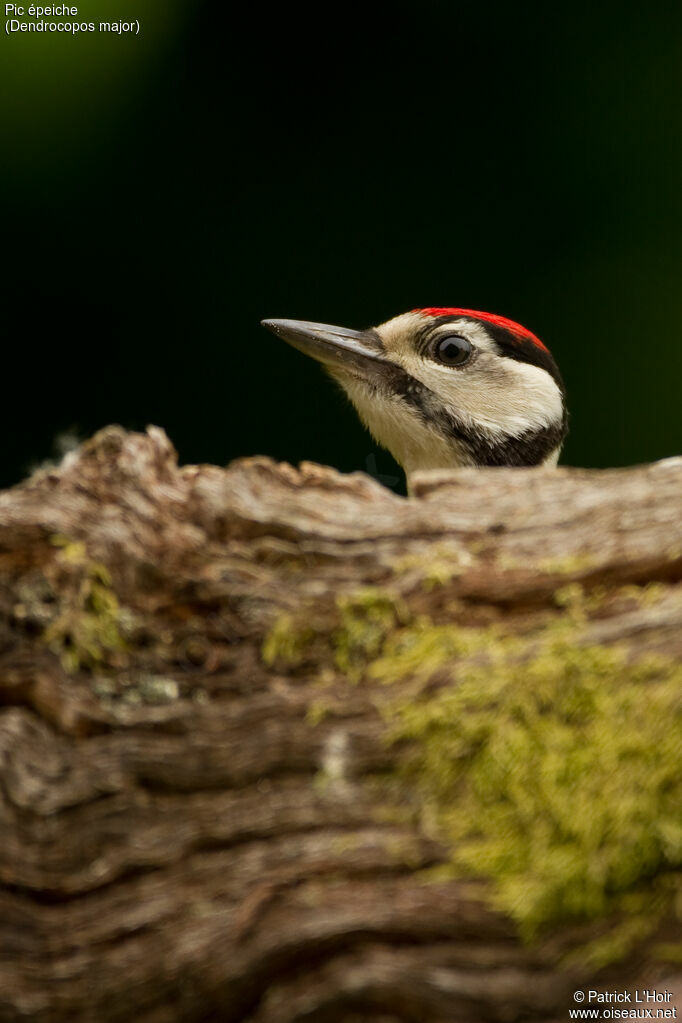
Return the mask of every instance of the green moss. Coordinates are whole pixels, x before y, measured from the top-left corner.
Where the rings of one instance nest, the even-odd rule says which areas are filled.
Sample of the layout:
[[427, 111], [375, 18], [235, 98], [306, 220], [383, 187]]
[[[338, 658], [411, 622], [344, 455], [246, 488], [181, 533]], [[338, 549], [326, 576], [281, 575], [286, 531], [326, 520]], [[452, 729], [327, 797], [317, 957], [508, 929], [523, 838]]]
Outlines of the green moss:
[[582, 553], [555, 557], [542, 560], [537, 564], [537, 569], [541, 572], [549, 574], [560, 574], [564, 575], [573, 574], [579, 574], [595, 567], [598, 562], [595, 556], [589, 553]]
[[641, 607], [648, 607], [653, 606], [661, 601], [666, 595], [666, 587], [659, 583], [650, 583], [644, 586], [637, 586], [633, 584], [626, 585], [621, 587], [615, 591], [617, 597], [625, 599], [629, 599]]
[[[433, 625], [427, 617], [419, 617], [410, 627], [395, 632], [387, 637], [380, 654], [367, 669], [370, 677], [386, 683], [409, 676], [418, 679], [427, 678], [455, 659], [485, 652], [489, 658], [494, 655], [500, 641], [500, 632], [493, 629], [477, 629], [452, 625]], [[507, 652], [514, 642], [505, 638], [503, 647]]]
[[306, 715], [306, 722], [313, 727], [317, 726], [333, 713], [333, 707], [328, 701], [316, 700], [309, 704]]
[[613, 963], [620, 961], [651, 935], [659, 922], [662, 908], [660, 904], [650, 905], [642, 912], [632, 911], [620, 919], [602, 935], [588, 943], [578, 947], [565, 957], [563, 965], [569, 968], [573, 966], [587, 966], [592, 970], [600, 970]]
[[270, 667], [278, 664], [284, 667], [295, 667], [301, 664], [307, 653], [314, 636], [314, 631], [308, 626], [301, 626], [297, 620], [290, 614], [283, 614], [277, 620], [265, 636], [261, 649], [261, 655], [265, 664]]
[[629, 584], [612, 589], [597, 585], [585, 591], [580, 583], [574, 582], [557, 589], [554, 594], [554, 603], [564, 609], [569, 620], [575, 624], [586, 623], [590, 616], [601, 611], [606, 606], [629, 604], [639, 608], [647, 608], [655, 606], [666, 596], [667, 589], [660, 583], [650, 583], [644, 586]]
[[357, 681], [362, 674], [368, 662], [380, 655], [387, 638], [397, 626], [407, 621], [408, 613], [404, 605], [385, 590], [367, 588], [351, 595], [337, 598], [337, 607], [341, 622], [331, 636], [335, 666], [353, 681]]
[[446, 586], [474, 563], [474, 558], [469, 550], [448, 544], [431, 545], [427, 555], [409, 554], [395, 560], [392, 565], [393, 572], [398, 576], [415, 574], [425, 592], [429, 592], [442, 586]]
[[451, 850], [450, 872], [493, 879], [496, 904], [515, 919], [528, 938], [544, 925], [561, 920], [603, 916], [617, 907], [618, 899], [654, 875], [682, 866], [682, 741], [681, 666], [669, 660], [649, 658], [633, 665], [618, 648], [577, 646], [575, 627], [580, 618], [580, 595], [573, 589], [564, 595], [569, 613], [524, 649], [522, 641], [491, 631], [421, 625], [394, 638], [370, 670], [373, 676], [389, 681], [440, 670], [449, 673], [451, 683], [419, 701], [392, 704], [389, 714], [391, 741], [409, 741], [409, 753], [400, 784], [412, 795], [424, 827], [446, 840]]
[[527, 561], [503, 552], [496, 553], [495, 562], [497, 567], [505, 571], [531, 571], [544, 574], [573, 575], [580, 575], [598, 567], [599, 559], [595, 554], [588, 552], [576, 553], [545, 558], [531, 564]]
[[58, 588], [58, 612], [43, 632], [43, 640], [60, 658], [66, 671], [74, 672], [82, 668], [92, 668], [102, 664], [111, 654], [126, 649], [119, 628], [121, 612], [117, 597], [112, 587], [110, 574], [104, 565], [90, 559], [83, 544], [57, 535], [52, 542], [60, 549], [56, 557], [57, 568], [61, 578], [61, 584]]
[[660, 961], [675, 964], [682, 964], [682, 942], [678, 943], [660, 943], [654, 946], [653, 952], [656, 959]]
[[[362, 677], [388, 684], [376, 701], [386, 714], [388, 740], [401, 746], [400, 768], [387, 780], [391, 794], [384, 804], [388, 819], [404, 819], [405, 806], [418, 816], [421, 829], [443, 841], [450, 857], [438, 876], [487, 879], [493, 903], [513, 918], [527, 940], [563, 922], [602, 919], [606, 928], [595, 940], [573, 951], [580, 961], [598, 968], [622, 956], [652, 933], [663, 913], [682, 910], [671, 881], [682, 864], [682, 733], [681, 666], [669, 659], [650, 656], [633, 663], [626, 651], [610, 646], [584, 645], [585, 626], [606, 601], [633, 600], [639, 607], [657, 602], [666, 592], [659, 586], [584, 591], [578, 583], [569, 583], [554, 594], [561, 613], [522, 635], [508, 633], [499, 625], [477, 628], [454, 624], [436, 625], [427, 617], [412, 618], [402, 602], [384, 590], [370, 589], [337, 599], [337, 622], [301, 629], [290, 619], [281, 619], [271, 637], [269, 651], [295, 660], [303, 649], [312, 649], [318, 666], [331, 663], [353, 683]], [[322, 721], [331, 708], [323, 703], [311, 707], [310, 723]], [[395, 682], [411, 682], [397, 691], [389, 688]]]
[[266, 635], [261, 648], [261, 656], [266, 666], [297, 667], [311, 654], [317, 640], [325, 653], [331, 652], [332, 664], [349, 678], [357, 681], [368, 661], [378, 654], [391, 631], [406, 620], [407, 612], [403, 604], [389, 593], [377, 588], [367, 588], [336, 599], [335, 617], [322, 616], [316, 621], [314, 615], [308, 615], [303, 625], [301, 618], [285, 613], [278, 618]]

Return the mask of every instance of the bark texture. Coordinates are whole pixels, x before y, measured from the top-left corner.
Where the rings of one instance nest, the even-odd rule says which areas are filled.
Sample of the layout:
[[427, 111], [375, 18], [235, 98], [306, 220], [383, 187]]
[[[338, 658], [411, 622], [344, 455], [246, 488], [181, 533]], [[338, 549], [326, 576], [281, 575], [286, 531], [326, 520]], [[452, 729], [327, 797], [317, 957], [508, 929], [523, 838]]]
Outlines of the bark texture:
[[[382, 703], [390, 689], [368, 670], [390, 635], [408, 619], [535, 636], [566, 613], [557, 593], [599, 594], [584, 614], [581, 641], [679, 661], [682, 650], [682, 458], [623, 470], [494, 470], [423, 474], [410, 500], [395, 496], [363, 474], [348, 476], [308, 463], [297, 469], [258, 457], [227, 467], [179, 466], [162, 430], [132, 435], [112, 426], [65, 459], [0, 498], [0, 1019], [52, 1021], [343, 1021], [566, 1020], [575, 989], [682, 989], [682, 971], [654, 951], [680, 941], [679, 919], [666, 909], [653, 929], [602, 970], [565, 954], [603, 932], [603, 919], [577, 920], [548, 929], [530, 945], [519, 939], [516, 924], [489, 900], [487, 881], [450, 878], [426, 882], [423, 871], [449, 861], [447, 843], [415, 814], [388, 814], [381, 784], [408, 754], [409, 743], [387, 744]], [[350, 651], [339, 638], [340, 608], [368, 589], [392, 597], [397, 617]], [[443, 683], [431, 677], [397, 683], [406, 698]], [[652, 583], [656, 599], [637, 599]]]

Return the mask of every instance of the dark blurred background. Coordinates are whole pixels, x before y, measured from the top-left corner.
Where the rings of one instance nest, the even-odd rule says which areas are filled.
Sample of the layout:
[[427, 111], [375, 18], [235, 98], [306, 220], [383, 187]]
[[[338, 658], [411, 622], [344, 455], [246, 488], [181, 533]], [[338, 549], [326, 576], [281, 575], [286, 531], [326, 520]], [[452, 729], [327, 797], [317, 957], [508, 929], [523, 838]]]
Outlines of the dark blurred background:
[[563, 463], [607, 467], [657, 459], [680, 452], [682, 216], [682, 6], [603, 4], [559, 10], [541, 0], [523, 4], [424, 0], [353, 6], [231, 5], [222, 0], [83, 0], [77, 20], [140, 18], [140, 37], [3, 35], [0, 46], [2, 235], [7, 263], [2, 273], [3, 372], [1, 484], [11, 484], [55, 450], [56, 437], [66, 431], [85, 436], [113, 421], [138, 430], [150, 422], [164, 426], [184, 461], [225, 463], [236, 456], [259, 454], [400, 475], [387, 453], [378, 450], [349, 405], [318, 367], [258, 327], [262, 317], [303, 318], [362, 328], [419, 305], [460, 305], [506, 314], [536, 331], [554, 352], [568, 385], [573, 424]]

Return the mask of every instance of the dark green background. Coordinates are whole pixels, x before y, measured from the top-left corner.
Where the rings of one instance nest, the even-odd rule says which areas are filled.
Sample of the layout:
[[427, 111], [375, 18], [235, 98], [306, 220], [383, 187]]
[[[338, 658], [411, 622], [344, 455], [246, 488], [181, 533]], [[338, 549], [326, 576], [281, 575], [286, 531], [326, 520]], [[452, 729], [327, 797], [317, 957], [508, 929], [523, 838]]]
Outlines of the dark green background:
[[462, 305], [506, 314], [536, 331], [554, 352], [568, 384], [573, 427], [562, 461], [587, 466], [623, 465], [676, 454], [681, 448], [682, 98], [682, 10], [649, 3], [639, 11], [611, 3], [559, 10], [548, 4], [433, 2], [294, 8], [214, 2], [91, 0], [79, 4], [82, 19], [140, 17], [139, 38], [2, 36], [2, 234], [7, 263], [3, 275], [2, 484], [12, 483], [52, 451], [55, 434], [73, 427], [83, 436], [112, 421], [136, 429], [155, 422], [166, 429], [184, 461], [226, 462], [239, 455], [266, 454], [293, 462], [307, 458], [353, 471], [375, 453], [379, 472], [397, 473], [388, 455], [378, 451], [348, 405], [317, 367], [258, 327], [262, 316], [302, 318], [362, 327], [420, 305]]

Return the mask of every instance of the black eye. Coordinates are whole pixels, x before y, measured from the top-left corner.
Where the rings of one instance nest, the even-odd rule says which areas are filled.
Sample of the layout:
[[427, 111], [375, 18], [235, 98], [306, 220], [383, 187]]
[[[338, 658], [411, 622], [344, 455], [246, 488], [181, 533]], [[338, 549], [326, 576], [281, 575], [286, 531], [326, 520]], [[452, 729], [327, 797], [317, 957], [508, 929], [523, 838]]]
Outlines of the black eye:
[[458, 366], [462, 365], [468, 361], [472, 352], [472, 346], [470, 342], [461, 336], [455, 335], [448, 335], [437, 340], [434, 351], [436, 359], [447, 366]]

